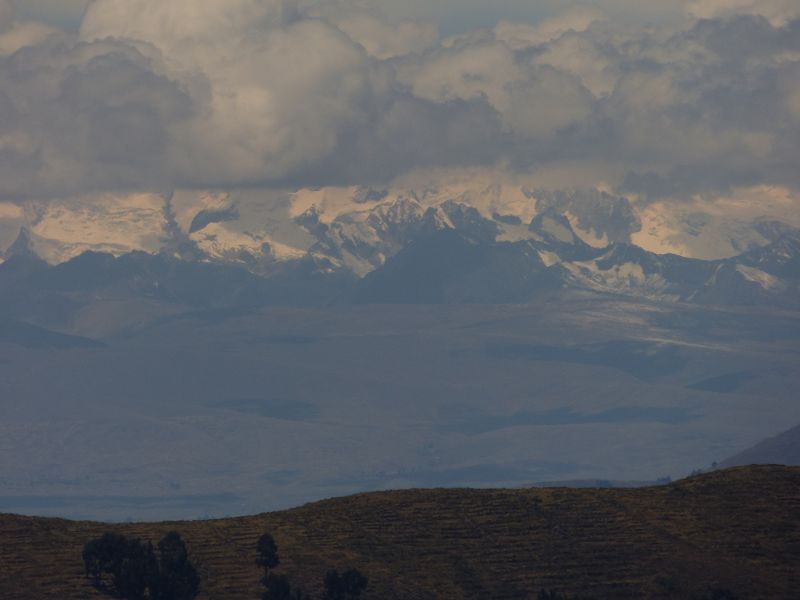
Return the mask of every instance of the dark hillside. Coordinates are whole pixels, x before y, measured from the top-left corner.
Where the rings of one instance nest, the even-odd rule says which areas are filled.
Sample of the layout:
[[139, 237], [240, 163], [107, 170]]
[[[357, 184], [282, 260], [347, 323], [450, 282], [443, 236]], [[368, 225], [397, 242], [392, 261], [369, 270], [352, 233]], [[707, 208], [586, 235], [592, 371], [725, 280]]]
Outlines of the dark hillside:
[[794, 598], [800, 588], [800, 469], [770, 466], [723, 470], [662, 487], [639, 489], [414, 490], [361, 495], [317, 503], [290, 511], [229, 520], [163, 524], [107, 525], [11, 516], [0, 517], [0, 595], [4, 600], [55, 598], [61, 600], [99, 597], [83, 578], [80, 549], [87, 540], [108, 530], [153, 539], [174, 528], [188, 541], [191, 557], [202, 577], [202, 598], [258, 598], [259, 569], [254, 565], [256, 540], [265, 530], [275, 535], [283, 561], [282, 571], [308, 591], [319, 594], [321, 577], [327, 568], [356, 567], [371, 579], [366, 599], [477, 598], [534, 598], [542, 587], [588, 598], [712, 598], [711, 590], [728, 590], [740, 598]]

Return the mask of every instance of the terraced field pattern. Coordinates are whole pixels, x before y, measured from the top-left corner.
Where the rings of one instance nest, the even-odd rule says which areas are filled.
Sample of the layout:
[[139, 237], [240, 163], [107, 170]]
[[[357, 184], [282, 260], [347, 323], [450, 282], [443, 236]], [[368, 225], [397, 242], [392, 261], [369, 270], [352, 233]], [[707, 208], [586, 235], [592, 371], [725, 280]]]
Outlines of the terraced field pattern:
[[202, 580], [200, 599], [259, 599], [259, 571], [254, 562], [257, 537], [267, 531], [276, 538], [283, 565], [278, 569], [314, 598], [322, 597], [322, 577], [329, 568], [357, 568], [370, 579], [365, 599], [534, 599], [543, 588], [574, 598], [712, 598], [714, 593], [743, 599], [800, 597], [800, 468], [761, 466], [718, 471], [658, 487], [638, 489], [535, 489], [489, 490], [451, 489], [380, 492], [324, 501], [288, 511], [235, 519], [151, 524], [107, 524], [0, 515], [0, 597], [4, 600], [42, 599], [67, 600], [103, 597], [85, 579], [80, 553], [85, 542], [109, 530], [155, 542], [171, 529], [182, 533]]

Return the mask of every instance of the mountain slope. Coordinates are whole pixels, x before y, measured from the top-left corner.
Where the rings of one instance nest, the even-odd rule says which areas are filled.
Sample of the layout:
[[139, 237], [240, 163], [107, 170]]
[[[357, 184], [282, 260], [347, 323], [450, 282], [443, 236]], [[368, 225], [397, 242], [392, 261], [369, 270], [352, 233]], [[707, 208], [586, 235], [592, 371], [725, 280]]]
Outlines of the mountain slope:
[[738, 257], [737, 262], [750, 267], [756, 268], [773, 276], [793, 280], [800, 280], [800, 232], [793, 230], [784, 233], [775, 241], [768, 245], [754, 249]]
[[[27, 281], [31, 289], [17, 287], [17, 305], [35, 305], [43, 291], [61, 293], [60, 301], [75, 301], [64, 294], [104, 291], [196, 305], [328, 304], [352, 297], [360, 303], [522, 303], [557, 287], [663, 301], [723, 305], [800, 307], [800, 233], [786, 224], [759, 221], [751, 225], [763, 233], [764, 245], [727, 259], [703, 260], [678, 255], [653, 253], [628, 241], [640, 223], [629, 201], [607, 195], [531, 193], [521, 205], [501, 205], [471, 196], [458, 197], [356, 192], [328, 196], [322, 191], [316, 196], [285, 199], [269, 209], [267, 216], [250, 214], [254, 207], [222, 198], [198, 210], [181, 208], [175, 217], [176, 200], [165, 200], [163, 234], [156, 252], [84, 252]], [[5, 256], [8, 263], [34, 263], [40, 235], [23, 228]], [[8, 289], [0, 291], [0, 303], [8, 304]], [[106, 231], [104, 244], [114, 236]]]
[[511, 242], [552, 237], [574, 237], [594, 248], [633, 243], [649, 251], [701, 259], [724, 259], [765, 246], [792, 232], [800, 225], [792, 194], [778, 190], [754, 190], [759, 202], [734, 198], [722, 199], [710, 204], [686, 202], [644, 203], [591, 188], [551, 190], [531, 188], [521, 182], [476, 178], [461, 181], [435, 180], [410, 187], [301, 189], [293, 192], [261, 190], [204, 192], [179, 190], [168, 194], [95, 195], [33, 204], [0, 216], [0, 252], [10, 247], [21, 228], [25, 232], [19, 246], [26, 246], [51, 263], [64, 262], [86, 251], [123, 254], [135, 251], [172, 253], [177, 245], [208, 261], [242, 265], [258, 273], [270, 271], [274, 264], [310, 255], [320, 255], [361, 276], [379, 266], [422, 232], [449, 227], [475, 237]]
[[767, 439], [744, 451], [722, 462], [721, 467], [731, 467], [744, 465], [763, 464], [800, 465], [800, 425], [771, 438]]
[[[98, 300], [134, 300], [195, 307], [321, 306], [335, 304], [524, 304], [562, 289], [660, 301], [716, 305], [776, 306], [793, 309], [800, 306], [800, 279], [793, 274], [800, 255], [787, 237], [736, 259], [705, 261], [673, 255], [657, 255], [630, 244], [616, 244], [597, 249], [582, 242], [567, 220], [544, 215], [530, 227], [532, 238], [519, 241], [494, 241], [491, 225], [475, 212], [451, 205], [438, 211], [416, 212], [406, 230], [396, 231], [391, 252], [353, 243], [330, 259], [331, 248], [304, 257], [272, 263], [267, 274], [262, 272], [263, 262], [249, 270], [247, 262], [230, 264], [139, 251], [118, 256], [91, 251], [52, 267], [26, 251], [11, 256], [0, 267], [0, 305], [6, 318], [26, 321], [49, 328], [68, 330], [72, 314]], [[361, 278], [343, 264], [367, 260], [375, 262]], [[451, 223], [461, 222], [459, 230]]]
[[442, 303], [508, 303], [529, 301], [534, 296], [559, 284], [557, 278], [549, 271], [532, 242], [502, 243], [487, 243], [476, 240], [451, 229], [445, 229], [415, 241], [391, 259], [381, 268], [367, 275], [358, 285], [355, 297], [357, 303], [437, 304]]
[[589, 598], [711, 598], [711, 589], [726, 590], [741, 598], [792, 598], [800, 581], [800, 548], [796, 532], [800, 524], [800, 468], [751, 467], [713, 473], [661, 487], [629, 490], [415, 490], [362, 495], [317, 503], [286, 512], [219, 521], [124, 525], [106, 525], [9, 516], [0, 517], [0, 596], [7, 600], [95, 598], [100, 596], [85, 582], [80, 555], [83, 543], [108, 530], [152, 540], [175, 528], [183, 535], [202, 578], [201, 599], [253, 598], [259, 594], [259, 573], [254, 563], [256, 538], [265, 531], [275, 535], [282, 559], [281, 571], [308, 592], [319, 595], [321, 577], [328, 568], [358, 567], [371, 581], [365, 599], [489, 598], [504, 599], [531, 598], [544, 588]]
[[279, 265], [269, 278], [259, 276], [239, 266], [185, 260], [164, 254], [130, 253], [118, 257], [104, 253], [87, 252], [67, 262], [52, 266], [30, 255], [16, 255], [0, 265], [0, 307], [5, 318], [28, 321], [47, 327], [61, 328], [68, 326], [76, 311], [99, 301], [144, 301], [177, 306], [219, 308], [282, 305], [304, 306], [327, 304], [344, 293], [352, 283], [353, 276], [345, 272], [329, 272], [327, 263], [309, 258]]

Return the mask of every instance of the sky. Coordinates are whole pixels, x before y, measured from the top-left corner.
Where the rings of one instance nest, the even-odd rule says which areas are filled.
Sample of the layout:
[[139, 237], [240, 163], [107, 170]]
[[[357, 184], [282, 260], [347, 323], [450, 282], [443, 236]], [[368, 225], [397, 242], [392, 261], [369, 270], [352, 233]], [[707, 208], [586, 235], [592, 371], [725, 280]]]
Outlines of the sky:
[[570, 172], [577, 181], [593, 181], [620, 193], [655, 198], [724, 193], [734, 188], [767, 184], [800, 189], [800, 3], [795, 0], [597, 0], [593, 2], [505, 0], [163, 0], [0, 0], [0, 200], [15, 202], [107, 191], [374, 184], [432, 169], [495, 169], [511, 173]]

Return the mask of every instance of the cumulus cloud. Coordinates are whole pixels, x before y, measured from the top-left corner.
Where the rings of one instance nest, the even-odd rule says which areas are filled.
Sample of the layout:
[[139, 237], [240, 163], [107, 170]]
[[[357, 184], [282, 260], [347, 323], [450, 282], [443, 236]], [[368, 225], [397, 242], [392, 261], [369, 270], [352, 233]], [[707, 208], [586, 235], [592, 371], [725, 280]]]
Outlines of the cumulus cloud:
[[0, 56], [7, 56], [16, 52], [21, 49], [39, 44], [58, 31], [42, 23], [36, 22], [16, 22], [7, 30], [0, 33]]
[[56, 31], [53, 28], [43, 23], [26, 20], [20, 20], [16, 10], [16, 5], [10, 0], [0, 0], [0, 56], [11, 54], [22, 48], [40, 43]]
[[730, 17], [734, 15], [752, 15], [765, 17], [775, 26], [782, 26], [794, 19], [800, 18], [800, 4], [795, 0], [689, 0], [687, 4], [687, 10], [692, 17], [708, 19]]
[[433, 24], [407, 20], [397, 23], [389, 23], [369, 14], [363, 13], [338, 14], [332, 19], [333, 23], [354, 41], [360, 44], [372, 56], [378, 59], [384, 60], [422, 52], [434, 46], [438, 39], [438, 30]]
[[10, 26], [14, 19], [14, 7], [10, 0], [0, 0], [0, 32], [7, 30]]
[[81, 36], [88, 40], [107, 37], [117, 37], [151, 42], [173, 58], [187, 58], [186, 53], [192, 49], [202, 49], [202, 59], [221, 47], [230, 48], [249, 36], [263, 34], [263, 30], [290, 23], [297, 15], [297, 4], [291, 0], [176, 0], [95, 0], [85, 15], [81, 29]]
[[167, 178], [161, 165], [170, 141], [169, 128], [192, 113], [192, 100], [178, 85], [153, 71], [151, 61], [134, 47], [118, 43], [75, 44], [71, 39], [51, 36], [45, 43], [20, 50], [0, 63], [0, 139], [0, 186], [9, 196], [48, 195], [98, 188], [136, 187], [145, 175], [149, 181], [164, 182]]
[[[251, 0], [129, 1], [99, 0], [89, 8], [78, 43], [47, 44], [3, 64], [7, 82], [21, 71], [27, 75], [24, 83], [4, 85], [14, 91], [8, 111], [20, 111], [27, 104], [41, 114], [16, 127], [5, 143], [9, 172], [1, 185], [20, 194], [26, 189], [54, 190], [117, 185], [240, 185], [281, 179], [316, 164], [336, 148], [339, 133], [360, 126], [379, 81], [363, 50], [333, 26], [318, 20], [300, 20], [293, 2]], [[10, 166], [20, 162], [28, 167], [21, 171]]]
[[16, 4], [18, 14], [22, 19], [39, 21], [54, 27], [75, 30], [79, 26], [81, 18], [91, 0], [10, 0]]
[[597, 97], [608, 96], [614, 89], [621, 76], [622, 57], [619, 49], [613, 45], [605, 43], [601, 36], [595, 36], [570, 32], [566, 33], [542, 46], [532, 59], [538, 65], [548, 65], [562, 72], [574, 75], [579, 78], [583, 85]]
[[[210, 95], [202, 108], [205, 117], [194, 121], [180, 132], [182, 141], [174, 158], [177, 171], [183, 179], [198, 178], [198, 170], [213, 179], [252, 182], [295, 176], [299, 170], [315, 166], [335, 150], [341, 136], [348, 131], [366, 126], [374, 96], [381, 94], [379, 77], [373, 74], [364, 53], [335, 29], [321, 22], [303, 21], [277, 31], [235, 59], [224, 69], [209, 71]], [[183, 148], [192, 148], [191, 154], [182, 153]]]
[[547, 43], [560, 38], [569, 32], [585, 32], [592, 23], [606, 19], [606, 15], [599, 9], [595, 7], [581, 6], [544, 20], [536, 25], [507, 21], [502, 21], [494, 28], [495, 38], [515, 50], [522, 50], [534, 46]]
[[191, 188], [362, 183], [394, 178], [418, 168], [500, 166], [524, 172], [566, 172], [566, 165], [592, 165], [611, 186], [653, 197], [718, 190], [741, 184], [776, 183], [797, 186], [800, 127], [800, 25], [790, 3], [710, 0], [668, 3], [693, 16], [680, 27], [620, 25], [615, 17], [627, 0], [609, 0], [532, 23], [508, 21], [441, 41], [434, 25], [407, 18], [387, 19], [371, 4], [353, 0], [300, 3], [294, 0], [95, 0], [88, 8], [78, 35], [15, 19], [8, 0], [0, 0], [0, 196], [9, 199], [71, 194], [89, 190]]
[[360, 0], [329, 0], [321, 4], [313, 5], [304, 11], [307, 16], [325, 20], [336, 26], [351, 39], [363, 47], [369, 55], [380, 60], [386, 60], [423, 52], [435, 46], [439, 37], [438, 29], [433, 23], [410, 19], [402, 19], [388, 20], [383, 12]]
[[482, 100], [488, 102], [498, 113], [508, 132], [517, 136], [540, 138], [554, 135], [559, 131], [588, 117], [592, 111], [592, 97], [577, 78], [552, 68], [529, 65], [519, 59], [507, 45], [499, 42], [471, 44], [462, 42], [440, 51], [432, 56], [424, 56], [416, 65], [406, 66], [400, 79], [407, 83], [418, 97], [441, 103], [457, 100], [470, 101]]

